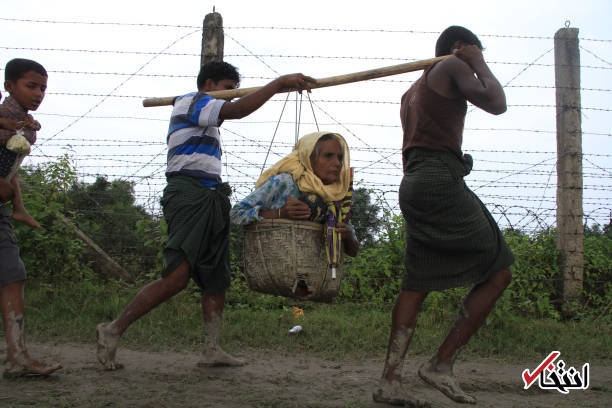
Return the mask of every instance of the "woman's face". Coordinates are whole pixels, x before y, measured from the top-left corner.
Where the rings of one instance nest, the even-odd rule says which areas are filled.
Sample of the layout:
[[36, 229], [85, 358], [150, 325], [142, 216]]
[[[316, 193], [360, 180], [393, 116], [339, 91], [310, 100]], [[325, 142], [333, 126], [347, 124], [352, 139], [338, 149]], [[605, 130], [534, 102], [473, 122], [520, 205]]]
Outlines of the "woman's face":
[[332, 139], [318, 142], [318, 152], [311, 163], [314, 172], [321, 180], [325, 185], [333, 183], [339, 180], [342, 167], [343, 157], [343, 151], [339, 141]]

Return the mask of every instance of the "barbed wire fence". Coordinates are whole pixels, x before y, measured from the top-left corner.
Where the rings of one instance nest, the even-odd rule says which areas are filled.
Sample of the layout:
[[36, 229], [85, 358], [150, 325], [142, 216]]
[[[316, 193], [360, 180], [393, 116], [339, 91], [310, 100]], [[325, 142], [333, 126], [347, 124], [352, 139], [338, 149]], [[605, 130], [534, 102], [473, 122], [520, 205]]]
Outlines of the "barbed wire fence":
[[[201, 27], [187, 25], [114, 23], [0, 18], [15, 35], [0, 46], [2, 62], [18, 56], [42, 61], [50, 75], [47, 97], [35, 117], [44, 125], [29, 160], [30, 165], [56, 159], [68, 151], [83, 182], [90, 183], [100, 176], [134, 182], [136, 201], [154, 216], [161, 217], [159, 202], [165, 183], [166, 137], [170, 108], [142, 108], [141, 101], [147, 97], [176, 95], [193, 91], [200, 58]], [[463, 148], [475, 158], [475, 166], [465, 181], [481, 198], [501, 226], [531, 233], [555, 227], [557, 168], [553, 37], [487, 33], [479, 35], [485, 44], [485, 57], [507, 92], [508, 112], [494, 117], [470, 106], [465, 128]], [[397, 191], [402, 175], [399, 112], [400, 97], [421, 73], [412, 73], [313, 91], [311, 95], [312, 109], [289, 97], [290, 108], [281, 110], [286, 99], [282, 94], [242, 121], [226, 121], [222, 126], [224, 178], [233, 186], [233, 203], [251, 192], [265, 159], [271, 164], [291, 151], [297, 128], [302, 135], [318, 128], [343, 134], [349, 144], [357, 187], [367, 188], [374, 203], [384, 210], [399, 215]], [[295, 27], [225, 26], [225, 59], [240, 68], [243, 87], [262, 85], [282, 73], [301, 72], [314, 77], [323, 77], [431, 57], [437, 32], [405, 30]], [[609, 225], [611, 217], [612, 141], [610, 96], [612, 73], [612, 39], [580, 38], [582, 83], [583, 193], [584, 223], [591, 226]], [[85, 26], [85, 42], [67, 34], [59, 43], [41, 36], [19, 36], [23, 32], [58, 26]], [[270, 143], [277, 126], [279, 135]], [[297, 45], [288, 50], [285, 44]]]

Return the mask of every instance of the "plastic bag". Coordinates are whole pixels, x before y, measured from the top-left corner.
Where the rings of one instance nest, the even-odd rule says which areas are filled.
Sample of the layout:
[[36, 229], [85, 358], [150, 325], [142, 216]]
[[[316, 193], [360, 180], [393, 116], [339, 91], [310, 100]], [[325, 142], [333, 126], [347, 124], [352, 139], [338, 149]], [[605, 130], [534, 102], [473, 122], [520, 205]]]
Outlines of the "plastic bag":
[[9, 138], [6, 144], [6, 148], [11, 151], [19, 155], [29, 155], [31, 148], [31, 146], [27, 139], [24, 137], [24, 133], [22, 129], [16, 130], [16, 134]]

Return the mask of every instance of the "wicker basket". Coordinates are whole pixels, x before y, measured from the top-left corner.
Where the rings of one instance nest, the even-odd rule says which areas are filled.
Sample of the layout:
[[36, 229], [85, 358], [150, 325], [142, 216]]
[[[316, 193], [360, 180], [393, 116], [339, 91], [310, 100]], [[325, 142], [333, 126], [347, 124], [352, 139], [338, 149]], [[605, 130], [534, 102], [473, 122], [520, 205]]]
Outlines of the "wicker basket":
[[267, 219], [244, 226], [244, 249], [245, 271], [249, 287], [255, 291], [263, 293], [316, 301], [328, 301], [338, 294], [342, 277], [342, 260], [336, 268], [336, 278], [332, 280], [332, 271], [327, 262], [323, 224], [306, 221], [295, 221], [284, 219]]

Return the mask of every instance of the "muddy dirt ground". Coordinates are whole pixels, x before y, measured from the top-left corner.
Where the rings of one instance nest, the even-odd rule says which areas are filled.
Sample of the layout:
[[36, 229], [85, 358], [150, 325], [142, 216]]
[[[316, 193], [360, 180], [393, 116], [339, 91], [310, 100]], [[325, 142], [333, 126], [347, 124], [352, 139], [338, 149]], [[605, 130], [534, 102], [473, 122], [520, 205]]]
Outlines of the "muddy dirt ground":
[[[64, 368], [49, 378], [0, 379], [0, 407], [172, 407], [277, 408], [308, 407], [386, 407], [372, 401], [371, 395], [382, 369], [382, 359], [361, 361], [327, 361], [319, 358], [280, 354], [273, 351], [245, 350], [234, 354], [249, 361], [248, 365], [238, 368], [197, 368], [198, 353], [148, 352], [119, 348], [117, 360], [125, 364], [125, 369], [114, 372], [104, 371], [95, 358], [95, 346], [79, 344], [29, 344], [32, 355], [62, 362]], [[526, 368], [533, 369], [539, 362], [534, 362], [532, 367], [503, 364], [487, 360], [457, 362], [456, 373], [461, 376], [463, 389], [477, 397], [477, 407], [555, 407], [612, 407], [612, 367], [590, 364], [590, 387], [586, 390], [573, 390], [567, 395], [551, 390], [542, 390], [535, 384], [528, 391], [522, 388], [521, 371]], [[414, 390], [417, 397], [429, 401], [432, 407], [467, 407], [448, 399], [438, 391], [424, 384], [416, 375], [416, 369], [424, 361], [426, 357], [409, 360], [403, 369], [406, 381]]]

